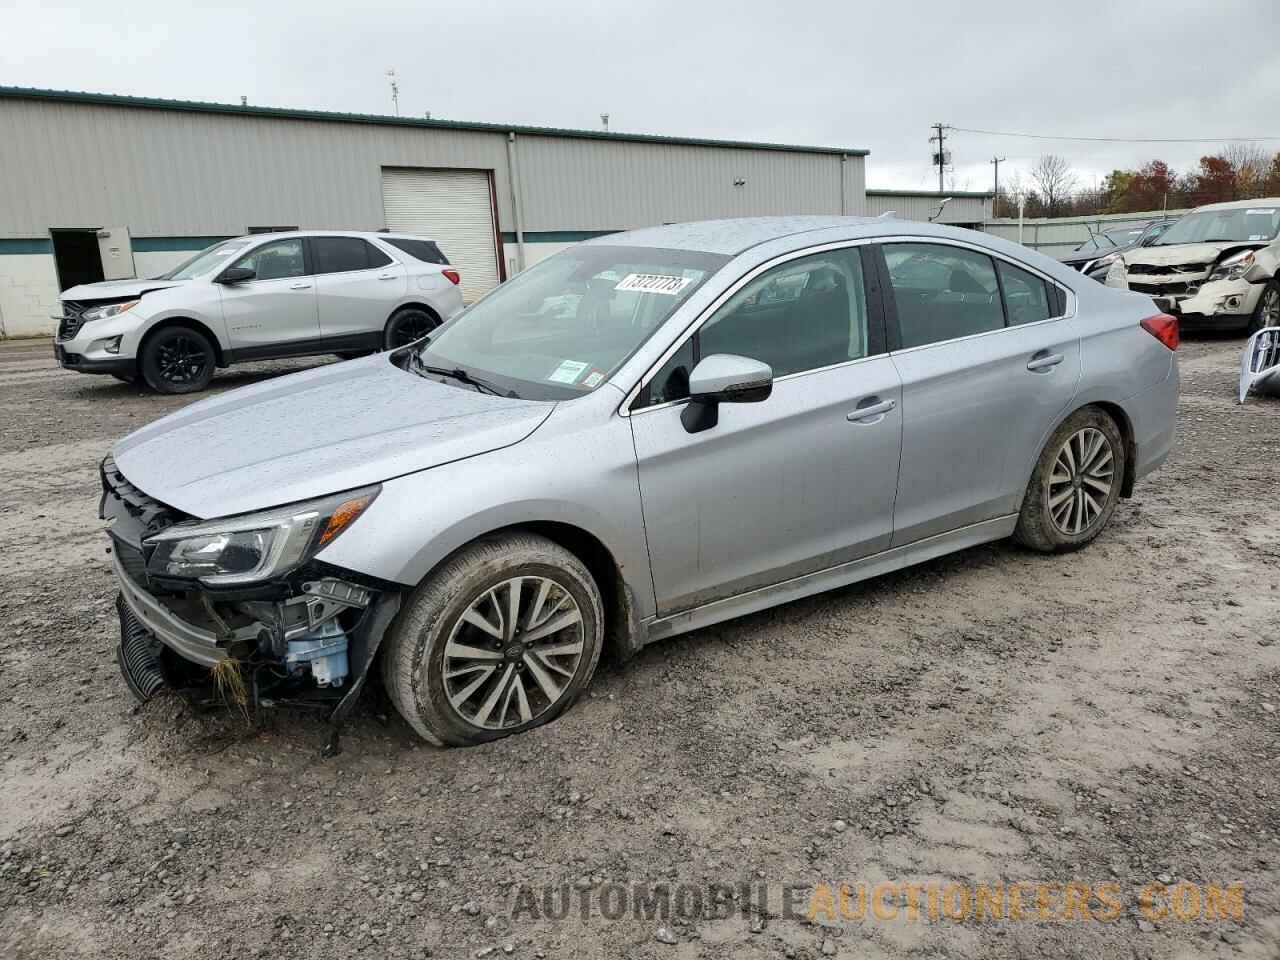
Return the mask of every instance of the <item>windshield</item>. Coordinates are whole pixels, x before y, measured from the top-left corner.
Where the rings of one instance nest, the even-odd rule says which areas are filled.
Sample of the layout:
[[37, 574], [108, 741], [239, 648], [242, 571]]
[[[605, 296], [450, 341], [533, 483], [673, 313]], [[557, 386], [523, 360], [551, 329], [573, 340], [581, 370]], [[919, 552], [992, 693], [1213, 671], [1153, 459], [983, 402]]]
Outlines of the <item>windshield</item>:
[[501, 393], [528, 399], [555, 400], [572, 398], [592, 391], [616, 370], [713, 273], [731, 258], [699, 252], [585, 243], [562, 252], [515, 276], [438, 330], [418, 350], [420, 364], [444, 371], [459, 371]]
[[212, 272], [230, 263], [230, 258], [244, 250], [254, 242], [252, 238], [238, 238], [215, 244], [203, 250], [170, 271], [155, 278], [162, 280], [187, 280], [197, 278]]
[[1153, 246], [1209, 242], [1267, 242], [1275, 239], [1280, 228], [1280, 207], [1257, 207], [1210, 210], [1190, 213], [1178, 220]]

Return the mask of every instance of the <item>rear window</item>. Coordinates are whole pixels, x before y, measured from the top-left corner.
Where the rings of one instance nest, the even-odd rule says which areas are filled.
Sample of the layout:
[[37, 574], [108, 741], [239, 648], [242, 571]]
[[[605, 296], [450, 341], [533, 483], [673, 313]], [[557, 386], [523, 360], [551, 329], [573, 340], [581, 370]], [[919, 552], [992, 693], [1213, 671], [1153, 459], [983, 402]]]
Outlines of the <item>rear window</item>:
[[450, 265], [448, 260], [434, 241], [391, 237], [383, 237], [383, 241], [399, 249], [414, 258], [422, 262], [440, 265]]

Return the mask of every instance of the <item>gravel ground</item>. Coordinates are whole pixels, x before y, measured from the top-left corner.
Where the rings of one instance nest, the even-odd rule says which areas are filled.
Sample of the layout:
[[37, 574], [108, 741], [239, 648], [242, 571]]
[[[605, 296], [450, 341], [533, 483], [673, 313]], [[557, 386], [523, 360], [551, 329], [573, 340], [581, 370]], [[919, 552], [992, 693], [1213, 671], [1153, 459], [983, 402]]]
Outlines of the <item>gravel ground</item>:
[[[350, 726], [341, 757], [320, 762], [321, 720], [295, 711], [265, 714], [252, 727], [229, 713], [198, 714], [167, 696], [136, 710], [115, 670], [113, 590], [96, 511], [96, 462], [116, 438], [185, 402], [56, 369], [47, 342], [0, 344], [0, 754], [0, 956], [11, 957], [821, 957], [1280, 957], [1280, 740], [1276, 708], [1280, 701], [1280, 530], [1273, 493], [1280, 488], [1280, 401], [1233, 402], [1240, 339], [1205, 339], [1183, 344], [1179, 441], [1168, 465], [1140, 485], [1096, 543], [1076, 555], [1047, 558], [997, 543], [658, 645], [624, 666], [603, 665], [591, 695], [555, 724], [486, 747], [442, 752], [418, 742], [397, 718], [381, 723], [372, 697]], [[888, 881], [990, 884], [1026, 882], [1115, 884], [1122, 906], [1114, 920], [839, 919], [786, 916], [781, 886]], [[768, 902], [744, 915], [582, 921], [577, 903], [600, 904], [613, 884], [744, 883], [764, 885]], [[1138, 906], [1145, 883], [1244, 884], [1242, 919], [1148, 919]], [[567, 884], [574, 901], [568, 919], [511, 914], [519, 891]], [[268, 364], [219, 375], [213, 389], [225, 389], [304, 364]]]

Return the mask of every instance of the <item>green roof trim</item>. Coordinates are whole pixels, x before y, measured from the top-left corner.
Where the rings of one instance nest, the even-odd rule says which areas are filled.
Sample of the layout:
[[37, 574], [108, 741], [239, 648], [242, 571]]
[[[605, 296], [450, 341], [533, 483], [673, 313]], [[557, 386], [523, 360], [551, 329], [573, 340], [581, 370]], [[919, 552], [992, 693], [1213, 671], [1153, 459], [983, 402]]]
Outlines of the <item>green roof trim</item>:
[[[522, 235], [525, 243], [574, 243], [619, 232], [619, 230], [555, 230], [551, 231], [524, 231]], [[505, 230], [502, 234], [503, 243], [517, 243], [517, 236], [515, 232]]]
[[131, 244], [133, 252], [194, 252], [231, 238], [227, 236], [168, 236], [164, 237], [132, 237]]
[[208, 113], [254, 117], [368, 124], [504, 134], [510, 133], [594, 140], [799, 152], [831, 155], [866, 156], [870, 152], [865, 149], [695, 138], [479, 122], [471, 122], [273, 107], [248, 106], [198, 101], [189, 101], [86, 92], [0, 86], [0, 99], [18, 99]]
[[938, 199], [949, 197], [956, 198], [976, 198], [991, 199], [995, 196], [993, 192], [975, 191], [922, 191], [875, 189], [867, 188], [864, 193], [868, 196], [909, 197], [916, 197]]

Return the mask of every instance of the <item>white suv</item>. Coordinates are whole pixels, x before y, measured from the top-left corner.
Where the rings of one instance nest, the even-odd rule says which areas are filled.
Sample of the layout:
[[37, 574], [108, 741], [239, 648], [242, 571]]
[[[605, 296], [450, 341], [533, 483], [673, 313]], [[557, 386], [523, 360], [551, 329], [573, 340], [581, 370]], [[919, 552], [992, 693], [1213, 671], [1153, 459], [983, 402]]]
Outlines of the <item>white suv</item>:
[[216, 368], [239, 362], [332, 353], [347, 357], [410, 344], [463, 309], [459, 275], [432, 240], [408, 235], [350, 232], [291, 232], [247, 236], [216, 243], [167, 274], [153, 279], [103, 282], [72, 287], [62, 293], [55, 352], [61, 367], [85, 373], [108, 374], [129, 382], [141, 379], [160, 393], [192, 393], [206, 388]]

